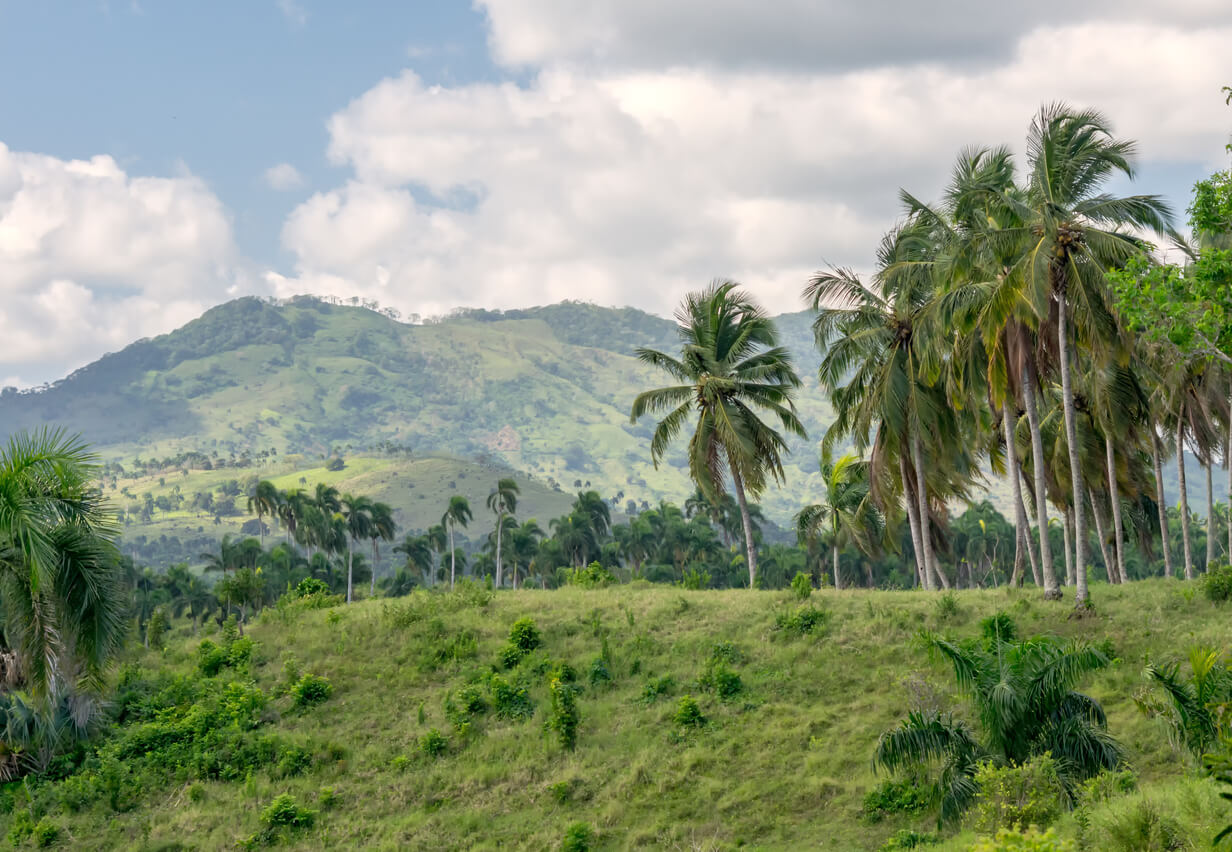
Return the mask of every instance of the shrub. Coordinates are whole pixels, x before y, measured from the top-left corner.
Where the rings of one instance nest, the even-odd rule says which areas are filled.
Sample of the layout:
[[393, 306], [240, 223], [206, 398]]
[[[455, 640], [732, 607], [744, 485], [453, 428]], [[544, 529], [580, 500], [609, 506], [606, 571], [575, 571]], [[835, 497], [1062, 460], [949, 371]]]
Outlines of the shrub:
[[981, 636], [986, 645], [993, 643], [999, 638], [1001, 642], [1013, 642], [1017, 637], [1016, 625], [1011, 616], [1003, 611], [999, 611], [990, 616], [981, 620], [980, 625]]
[[315, 595], [326, 595], [330, 594], [330, 587], [325, 581], [314, 577], [308, 577], [301, 580], [294, 589], [294, 597], [299, 598], [303, 598]]
[[1135, 791], [1137, 779], [1133, 771], [1128, 769], [1116, 771], [1105, 770], [1084, 782], [1078, 792], [1078, 799], [1082, 806], [1107, 801], [1118, 796]]
[[492, 703], [497, 716], [506, 719], [517, 719], [528, 718], [534, 714], [534, 706], [525, 687], [519, 684], [512, 683], [500, 675], [493, 673], [488, 680], [488, 686], [492, 699]]
[[921, 832], [911, 829], [901, 829], [889, 838], [880, 848], [880, 852], [897, 852], [901, 850], [915, 849], [923, 846], [934, 845], [940, 842], [940, 838], [936, 833], [928, 832]]
[[60, 828], [54, 823], [44, 816], [33, 827], [32, 832], [32, 836], [38, 848], [45, 848], [51, 846], [59, 839], [60, 833]]
[[446, 696], [444, 704], [445, 716], [457, 730], [461, 731], [464, 725], [468, 725], [472, 718], [486, 712], [488, 708], [487, 702], [482, 692], [478, 686], [472, 684], [463, 687], [456, 692]]
[[591, 563], [585, 568], [576, 568], [566, 576], [566, 581], [569, 585], [573, 585], [588, 589], [603, 588], [617, 583], [614, 574], [596, 561]]
[[705, 726], [708, 720], [702, 713], [697, 701], [689, 695], [680, 697], [673, 719], [674, 723], [681, 728], [699, 728]]
[[213, 677], [227, 665], [228, 658], [227, 650], [208, 639], [204, 639], [198, 647], [198, 668], [205, 677]]
[[803, 601], [808, 599], [811, 595], [813, 590], [812, 583], [810, 576], [802, 572], [798, 572], [793, 578], [791, 582], [791, 590], [794, 596], [799, 600]]
[[593, 839], [593, 831], [587, 823], [577, 822], [567, 828], [562, 845], [562, 852], [589, 852]]
[[309, 809], [299, 805], [293, 796], [284, 793], [276, 796], [266, 808], [261, 812], [261, 820], [271, 828], [287, 827], [294, 828], [309, 828], [315, 823], [316, 813]]
[[325, 701], [332, 695], [332, 684], [324, 677], [311, 674], [305, 674], [292, 686], [291, 691], [294, 706], [301, 708], [312, 707]]
[[878, 822], [888, 815], [899, 814], [914, 816], [927, 809], [931, 803], [929, 793], [911, 780], [891, 780], [886, 781], [866, 794], [863, 804], [863, 817], [868, 822]]
[[776, 617], [776, 629], [785, 633], [800, 636], [815, 633], [821, 633], [828, 624], [830, 616], [828, 612], [813, 606], [802, 606], [791, 612], [780, 612]]
[[252, 639], [247, 637], [239, 637], [230, 643], [227, 649], [227, 666], [234, 669], [245, 669], [250, 662], [255, 645]]
[[1186, 832], [1178, 820], [1168, 814], [1162, 813], [1154, 803], [1148, 800], [1142, 800], [1117, 815], [1102, 826], [1100, 848], [1113, 852], [1165, 852], [1190, 848]]
[[1232, 566], [1224, 564], [1211, 566], [1201, 580], [1202, 591], [1209, 600], [1215, 603], [1222, 603], [1232, 599]]
[[724, 661], [711, 659], [699, 681], [699, 686], [704, 690], [715, 693], [721, 700], [727, 700], [739, 694], [744, 688], [739, 674], [730, 669]]
[[970, 852], [1074, 852], [1075, 847], [1072, 842], [1059, 839], [1051, 829], [1042, 833], [1037, 829], [1032, 827], [1025, 830], [1002, 829], [994, 837], [981, 840], [971, 847]]
[[593, 659], [590, 667], [589, 676], [589, 682], [592, 687], [596, 687], [601, 685], [611, 683], [612, 677], [608, 662], [602, 654]]
[[421, 752], [430, 757], [435, 758], [445, 753], [448, 748], [449, 743], [448, 738], [441, 734], [435, 727], [420, 737], [419, 744]]
[[567, 750], [572, 750], [576, 747], [577, 729], [580, 719], [576, 703], [575, 686], [554, 676], [549, 685], [551, 696], [551, 712], [547, 723], [549, 728], [556, 732], [560, 745]]
[[975, 774], [975, 781], [979, 788], [972, 809], [973, 822], [978, 830], [994, 832], [1002, 828], [1026, 828], [1033, 825], [1043, 827], [1050, 825], [1061, 812], [1065, 788], [1059, 776], [1056, 763], [1049, 753], [1045, 754], [1018, 765], [998, 767], [990, 763], [981, 763]]
[[670, 675], [664, 675], [657, 679], [653, 679], [644, 684], [641, 700], [648, 704], [653, 703], [660, 698], [671, 694], [675, 687], [675, 683], [674, 678]]
[[514, 622], [510, 630], [510, 644], [516, 647], [523, 652], [529, 652], [540, 646], [541, 637], [533, 619], [529, 617], [523, 617]]
[[683, 574], [681, 584], [682, 587], [688, 590], [698, 591], [710, 588], [712, 580], [712, 576], [710, 572], [695, 568], [689, 568]]
[[338, 798], [335, 789], [330, 786], [322, 786], [318, 792], [318, 803], [322, 809], [328, 810], [336, 803]]
[[512, 642], [508, 642], [502, 649], [500, 653], [500, 663], [501, 667], [507, 670], [515, 668], [519, 665], [526, 653], [522, 649]]
[[161, 607], [156, 607], [151, 615], [146, 631], [146, 642], [149, 648], [156, 650], [162, 650], [165, 643], [165, 636], [168, 626], [167, 620]]
[[307, 749], [296, 746], [290, 746], [283, 751], [277, 765], [277, 776], [282, 777], [292, 777], [300, 775], [312, 765], [312, 754]]
[[730, 641], [721, 641], [714, 644], [711, 653], [711, 660], [716, 661], [720, 661], [732, 664], [741, 664], [744, 660], [744, 656], [739, 647]]
[[948, 591], [936, 599], [934, 604], [938, 618], [943, 621], [949, 620], [958, 616], [961, 612], [961, 608], [959, 604], [957, 595], [952, 591]]

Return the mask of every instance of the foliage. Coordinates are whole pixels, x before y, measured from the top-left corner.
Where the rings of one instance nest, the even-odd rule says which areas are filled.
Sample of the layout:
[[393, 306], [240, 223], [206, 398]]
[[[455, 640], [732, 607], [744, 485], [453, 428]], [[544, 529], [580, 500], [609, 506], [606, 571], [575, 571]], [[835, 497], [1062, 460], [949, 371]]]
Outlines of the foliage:
[[1226, 720], [1220, 719], [1219, 708], [1232, 702], [1232, 671], [1217, 650], [1198, 646], [1190, 649], [1188, 656], [1189, 678], [1182, 677], [1180, 664], [1176, 662], [1147, 666], [1144, 674], [1157, 691], [1134, 697], [1139, 710], [1148, 716], [1164, 720], [1176, 745], [1184, 748], [1198, 760], [1216, 744]]
[[202, 640], [197, 649], [197, 662], [199, 671], [207, 677], [213, 677], [225, 668], [234, 669], [241, 672], [246, 671], [256, 645], [250, 638], [235, 636], [229, 638], [224, 630], [223, 644], [219, 645], [208, 639]]
[[972, 804], [971, 815], [973, 825], [979, 830], [994, 833], [1003, 828], [1047, 827], [1060, 815], [1067, 790], [1059, 777], [1056, 762], [1046, 753], [1020, 764], [999, 767], [989, 762], [982, 762], [977, 769], [974, 778], [978, 791]]
[[524, 684], [510, 681], [498, 674], [492, 673], [488, 678], [487, 683], [492, 702], [493, 709], [500, 718], [515, 720], [529, 718], [534, 714], [534, 705]]
[[551, 678], [549, 685], [551, 696], [551, 709], [547, 724], [549, 728], [556, 733], [559, 744], [565, 749], [571, 751], [576, 747], [578, 726], [580, 721], [580, 714], [577, 707], [575, 685], [562, 679], [558, 673]]
[[957, 596], [952, 592], [946, 592], [939, 596], [936, 601], [936, 611], [938, 619], [942, 621], [950, 620], [960, 616], [961, 610]]
[[1052, 829], [1042, 832], [1033, 826], [1025, 829], [1001, 829], [994, 837], [982, 840], [972, 846], [970, 852], [1076, 852], [1073, 842], [1058, 839]]
[[887, 779], [866, 794], [863, 801], [862, 810], [865, 821], [876, 823], [889, 815], [901, 814], [915, 816], [930, 807], [932, 803], [930, 793], [910, 779]]
[[1225, 564], [1208, 567], [1207, 572], [1202, 579], [1202, 591], [1207, 598], [1214, 603], [1223, 603], [1232, 598], [1232, 566]]
[[792, 611], [777, 612], [775, 621], [776, 629], [786, 634], [798, 636], [824, 632], [830, 621], [830, 612], [811, 605], [799, 607]]
[[146, 628], [146, 642], [149, 647], [156, 650], [163, 650], [165, 643], [165, 635], [168, 628], [167, 620], [161, 608], [156, 608], [152, 614]]
[[911, 829], [901, 829], [892, 835], [887, 840], [880, 848], [880, 852], [896, 852], [902, 850], [914, 849], [937, 844], [940, 839], [936, 833], [930, 832], [922, 832]]
[[679, 700], [672, 718], [674, 723], [680, 728], [693, 729], [704, 727], [708, 723], [708, 719], [704, 716], [697, 701], [691, 695], [684, 695]]
[[603, 567], [598, 561], [590, 563], [586, 568], [575, 568], [568, 576], [568, 584], [590, 589], [604, 588], [617, 582], [611, 571]]
[[566, 831], [561, 848], [563, 852], [590, 852], [594, 840], [594, 832], [588, 824], [583, 822], [577, 822], [570, 825]]
[[420, 737], [419, 744], [421, 752], [430, 757], [435, 758], [445, 753], [448, 749], [449, 741], [447, 737], [440, 733], [437, 729], [433, 728]]
[[531, 651], [540, 646], [541, 637], [533, 619], [529, 617], [522, 617], [514, 622], [510, 630], [509, 643], [523, 652]]
[[995, 647], [997, 642], [1012, 642], [1018, 638], [1017, 627], [1011, 616], [1003, 611], [999, 611], [980, 621], [979, 627], [981, 636], [987, 647]]
[[793, 578], [791, 584], [791, 589], [793, 594], [797, 600], [803, 601], [809, 598], [813, 590], [811, 577], [803, 572], [798, 572]]
[[295, 707], [305, 708], [317, 705], [327, 700], [332, 695], [332, 686], [327, 678], [311, 674], [304, 674], [291, 688], [290, 692]]

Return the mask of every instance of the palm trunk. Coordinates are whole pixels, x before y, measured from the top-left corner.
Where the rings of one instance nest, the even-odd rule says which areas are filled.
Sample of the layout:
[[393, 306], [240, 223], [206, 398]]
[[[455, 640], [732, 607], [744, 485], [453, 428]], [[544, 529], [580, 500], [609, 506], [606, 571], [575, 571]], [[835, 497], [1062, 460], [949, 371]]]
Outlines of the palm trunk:
[[1092, 512], [1092, 516], [1104, 564], [1107, 579], [1110, 584], [1118, 584], [1119, 576], [1116, 571], [1114, 559], [1109, 550], [1106, 532], [1107, 528], [1101, 507], [1094, 489], [1092, 488], [1088, 492]]
[[1035, 389], [1037, 378], [1033, 365], [1028, 364], [1024, 372], [1023, 395], [1032, 445], [1032, 464], [1036, 521], [1038, 529], [1041, 572], [1046, 598], [1060, 599], [1061, 595], [1054, 568], [1049, 537], [1044, 449], [1035, 396]]
[[1229, 418], [1227, 439], [1224, 454], [1224, 464], [1227, 471], [1227, 492], [1226, 496], [1227, 514], [1227, 537], [1228, 547], [1226, 555], [1225, 564], [1232, 564], [1232, 396], [1229, 400]]
[[1181, 517], [1182, 536], [1184, 559], [1184, 578], [1191, 581], [1194, 577], [1194, 572], [1191, 543], [1184, 450], [1184, 404], [1182, 404], [1181, 415], [1178, 419], [1176, 445], [1176, 451], [1178, 470], [1179, 502]]
[[1119, 495], [1119, 489], [1117, 484], [1114, 447], [1110, 436], [1105, 434], [1106, 455], [1110, 508], [1112, 514], [1114, 538], [1114, 549], [1116, 561], [1116, 568], [1120, 583], [1129, 582], [1125, 566], [1123, 536], [1123, 525]]
[[[1074, 565], [1076, 592], [1075, 600], [1078, 607], [1085, 607], [1089, 600], [1088, 580], [1084, 558], [1084, 547], [1086, 528], [1081, 496], [1084, 492], [1081, 473], [1074, 398], [1071, 376], [1067, 322], [1068, 305], [1066, 295], [1062, 291], [1058, 296], [1058, 352], [1062, 384], [1064, 414], [1072, 487], [1075, 498], [1073, 502], [1075, 542]], [[1045, 589], [1045, 599], [1060, 599], [1060, 593]]]
[[1157, 509], [1159, 517], [1161, 540], [1161, 545], [1163, 550], [1165, 570], [1165, 577], [1174, 577], [1174, 571], [1169, 539], [1169, 524], [1163, 484], [1160, 445], [1158, 434], [1152, 424], [1151, 446], [1156, 486]]
[[1025, 540], [1026, 536], [1021, 528], [1016, 528], [1016, 543], [1015, 556], [1010, 583], [1011, 587], [1016, 587], [1021, 580], [1022, 574], [1022, 568], [1025, 561], [1024, 555], [1025, 547]]
[[1076, 542], [1074, 534], [1074, 519], [1072, 506], [1066, 505], [1063, 517], [1063, 540], [1065, 548], [1067, 585], [1074, 586], [1076, 582], [1073, 561], [1073, 555], [1076, 550]]
[[[1034, 581], [1037, 587], [1043, 588], [1042, 576], [1039, 564], [1035, 538], [1031, 535], [1029, 517], [1024, 505], [1022, 509], [1026, 522], [1024, 529], [1024, 541], [1028, 558], [1032, 571]], [[1020, 471], [1024, 482], [1026, 478], [1025, 471]]]
[[347, 567], [347, 584], [346, 603], [352, 603], [352, 573], [353, 551], [351, 544], [348, 540], [348, 546], [347, 550], [348, 554]]
[[498, 513], [498, 522], [496, 532], [495, 586], [499, 589], [503, 583], [503, 576], [501, 552], [501, 540], [503, 521], [503, 511]]
[[904, 453], [900, 453], [900, 475], [903, 483], [904, 497], [912, 538], [914, 560], [916, 565], [918, 582], [922, 588], [927, 588], [926, 576], [923, 569], [922, 557], [921, 528], [917, 505], [908, 472], [906, 459]]
[[837, 516], [834, 525], [834, 543], [832, 547], [832, 568], [835, 591], [841, 590], [840, 566], [840, 549], [838, 543], [838, 539]]
[[[1006, 444], [1006, 466], [1011, 482], [1016, 518], [1016, 525], [1022, 534], [1016, 536], [1019, 542], [1026, 543], [1030, 552], [1030, 528], [1024, 503], [1015, 442], [1014, 420], [1011, 416], [1008, 393], [1002, 404], [1003, 433]], [[1037, 586], [1041, 580], [1038, 567], [1034, 553], [1030, 553], [1030, 559], [1033, 573]], [[1015, 563], [1017, 572], [1020, 557], [1016, 556]]]
[[450, 590], [454, 591], [456, 572], [456, 550], [454, 542], [454, 525], [451, 519], [449, 526], [449, 534], [451, 562], [450, 585]]
[[1209, 572], [1215, 560], [1215, 544], [1218, 533], [1218, 526], [1214, 508], [1213, 477], [1213, 459], [1208, 459], [1205, 469], [1207, 492], [1207, 525], [1206, 548], [1206, 561], [1204, 571]]
[[916, 486], [917, 510], [919, 514], [922, 562], [925, 580], [925, 588], [930, 591], [936, 587], [937, 572], [931, 542], [929, 511], [927, 499], [927, 486], [925, 476], [923, 459], [920, 447], [918, 432], [912, 429], [911, 444]]
[[744, 532], [746, 547], [746, 556], [749, 572], [749, 589], [755, 588], [756, 574], [756, 550], [752, 535], [752, 527], [745, 494], [744, 485], [738, 469], [732, 466], [733, 481], [741, 514], [742, 525]]

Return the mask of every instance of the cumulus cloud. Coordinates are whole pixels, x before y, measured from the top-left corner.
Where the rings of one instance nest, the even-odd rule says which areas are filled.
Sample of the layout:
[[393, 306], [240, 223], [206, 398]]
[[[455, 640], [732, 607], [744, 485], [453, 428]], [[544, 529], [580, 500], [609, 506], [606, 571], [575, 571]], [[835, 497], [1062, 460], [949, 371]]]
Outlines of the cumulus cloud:
[[137, 338], [165, 332], [195, 317], [205, 308], [250, 289], [234, 244], [231, 223], [222, 205], [201, 180], [190, 175], [171, 178], [129, 176], [110, 156], [75, 161], [12, 151], [0, 143], [0, 339], [6, 341], [0, 367], [35, 381], [53, 379], [109, 350], [118, 349]]
[[[1057, 98], [1105, 110], [1121, 134], [1140, 140], [1144, 155], [1157, 161], [1214, 161], [1221, 155], [1227, 122], [1217, 97], [1231, 27], [1163, 27], [1130, 19], [1120, 23], [1080, 23], [1028, 31], [990, 67], [956, 67], [933, 61], [847, 68], [719, 67], [701, 62], [661, 67], [652, 62], [571, 62], [593, 39], [586, 28], [539, 27], [543, 39], [575, 38], [578, 46], [527, 48], [516, 56], [547, 64], [524, 86], [506, 82], [432, 87], [410, 72], [382, 81], [331, 118], [329, 157], [354, 173], [345, 185], [313, 196], [293, 212], [283, 228], [283, 245], [296, 257], [295, 274], [271, 280], [277, 291], [353, 292], [423, 314], [461, 305], [508, 307], [575, 297], [668, 312], [683, 292], [719, 275], [741, 279], [775, 310], [797, 310], [800, 289], [809, 272], [824, 262], [868, 266], [879, 235], [893, 222], [900, 185], [928, 198], [940, 190], [956, 151], [968, 144], [1019, 144], [1040, 102]], [[520, 25], [501, 23], [509, 9], [556, 8], [548, 2], [490, 0], [487, 4], [497, 53], [510, 60]], [[635, 4], [597, 3], [605, 25], [592, 27], [622, 45]], [[653, 4], [662, 23], [690, 4]], [[739, 5], [719, 3], [717, 15]]]
[[271, 188], [278, 191], [286, 191], [298, 188], [304, 185], [305, 181], [301, 173], [292, 165], [288, 163], [279, 163], [265, 170], [263, 177], [266, 184]]

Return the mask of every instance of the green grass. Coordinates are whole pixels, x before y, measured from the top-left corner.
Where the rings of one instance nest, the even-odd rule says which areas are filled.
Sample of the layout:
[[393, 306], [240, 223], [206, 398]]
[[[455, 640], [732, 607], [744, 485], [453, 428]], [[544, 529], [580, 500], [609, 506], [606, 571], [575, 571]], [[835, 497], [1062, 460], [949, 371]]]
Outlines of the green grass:
[[[228, 848], [261, 829], [260, 812], [280, 793], [319, 811], [314, 829], [289, 836], [294, 848], [556, 849], [573, 823], [588, 823], [600, 849], [874, 849], [900, 828], [933, 829], [931, 818], [861, 821], [862, 798], [881, 780], [870, 764], [877, 736], [923, 698], [965, 711], [946, 669], [919, 651], [912, 639], [922, 627], [964, 637], [976, 634], [978, 620], [1000, 609], [1011, 613], [1023, 635], [1045, 632], [1111, 642], [1117, 661], [1085, 686], [1100, 699], [1139, 779], [1139, 791], [1103, 805], [1091, 814], [1095, 849], [1136, 803], [1144, 800], [1176, 817], [1202, 848], [1225, 813], [1210, 783], [1192, 778], [1192, 768], [1132, 703], [1146, 660], [1179, 656], [1192, 643], [1227, 647], [1226, 611], [1215, 608], [1179, 581], [1147, 581], [1124, 587], [1095, 586], [1097, 616], [1072, 620], [1068, 604], [1046, 604], [1033, 593], [1006, 590], [957, 592], [958, 612], [944, 615], [933, 597], [916, 592], [816, 592], [808, 602], [831, 613], [823, 630], [794, 638], [775, 629], [776, 615], [800, 606], [787, 592], [689, 591], [647, 586], [500, 593], [487, 607], [428, 611], [439, 597], [370, 602], [283, 618], [271, 610], [247, 632], [257, 642], [251, 678], [271, 693], [291, 656], [303, 672], [326, 676], [334, 687], [330, 699], [304, 712], [279, 699], [269, 727], [278, 733], [344, 745], [345, 757], [293, 778], [275, 779], [263, 771], [246, 782], [183, 785], [152, 791], [127, 813], [111, 813], [102, 803], [76, 815], [53, 814], [73, 848]], [[532, 617], [543, 643], [503, 678], [526, 683], [535, 710], [529, 720], [479, 716], [466, 736], [455, 731], [444, 711], [445, 695], [485, 676], [499, 660], [515, 619]], [[580, 721], [576, 751], [564, 751], [544, 725], [550, 706], [547, 676], [534, 671], [567, 661], [578, 672]], [[191, 671], [198, 642], [180, 626], [163, 654], [137, 651], [140, 664], [153, 671]], [[717, 642], [743, 688], [725, 702], [697, 684]], [[680, 697], [694, 696], [708, 724], [685, 731], [672, 722]], [[591, 686], [588, 675], [606, 639], [612, 681]], [[420, 744], [433, 728], [450, 739], [444, 754], [430, 757]], [[649, 701], [647, 685], [669, 675], [674, 683], [665, 696]], [[418, 606], [423, 617], [398, 627], [393, 610]], [[1071, 814], [1058, 823], [1062, 836], [1078, 838], [1080, 827]], [[932, 849], [965, 849], [973, 837], [967, 833]], [[450, 646], [461, 649], [461, 659], [436, 660]], [[326, 786], [338, 800], [318, 804]]]

